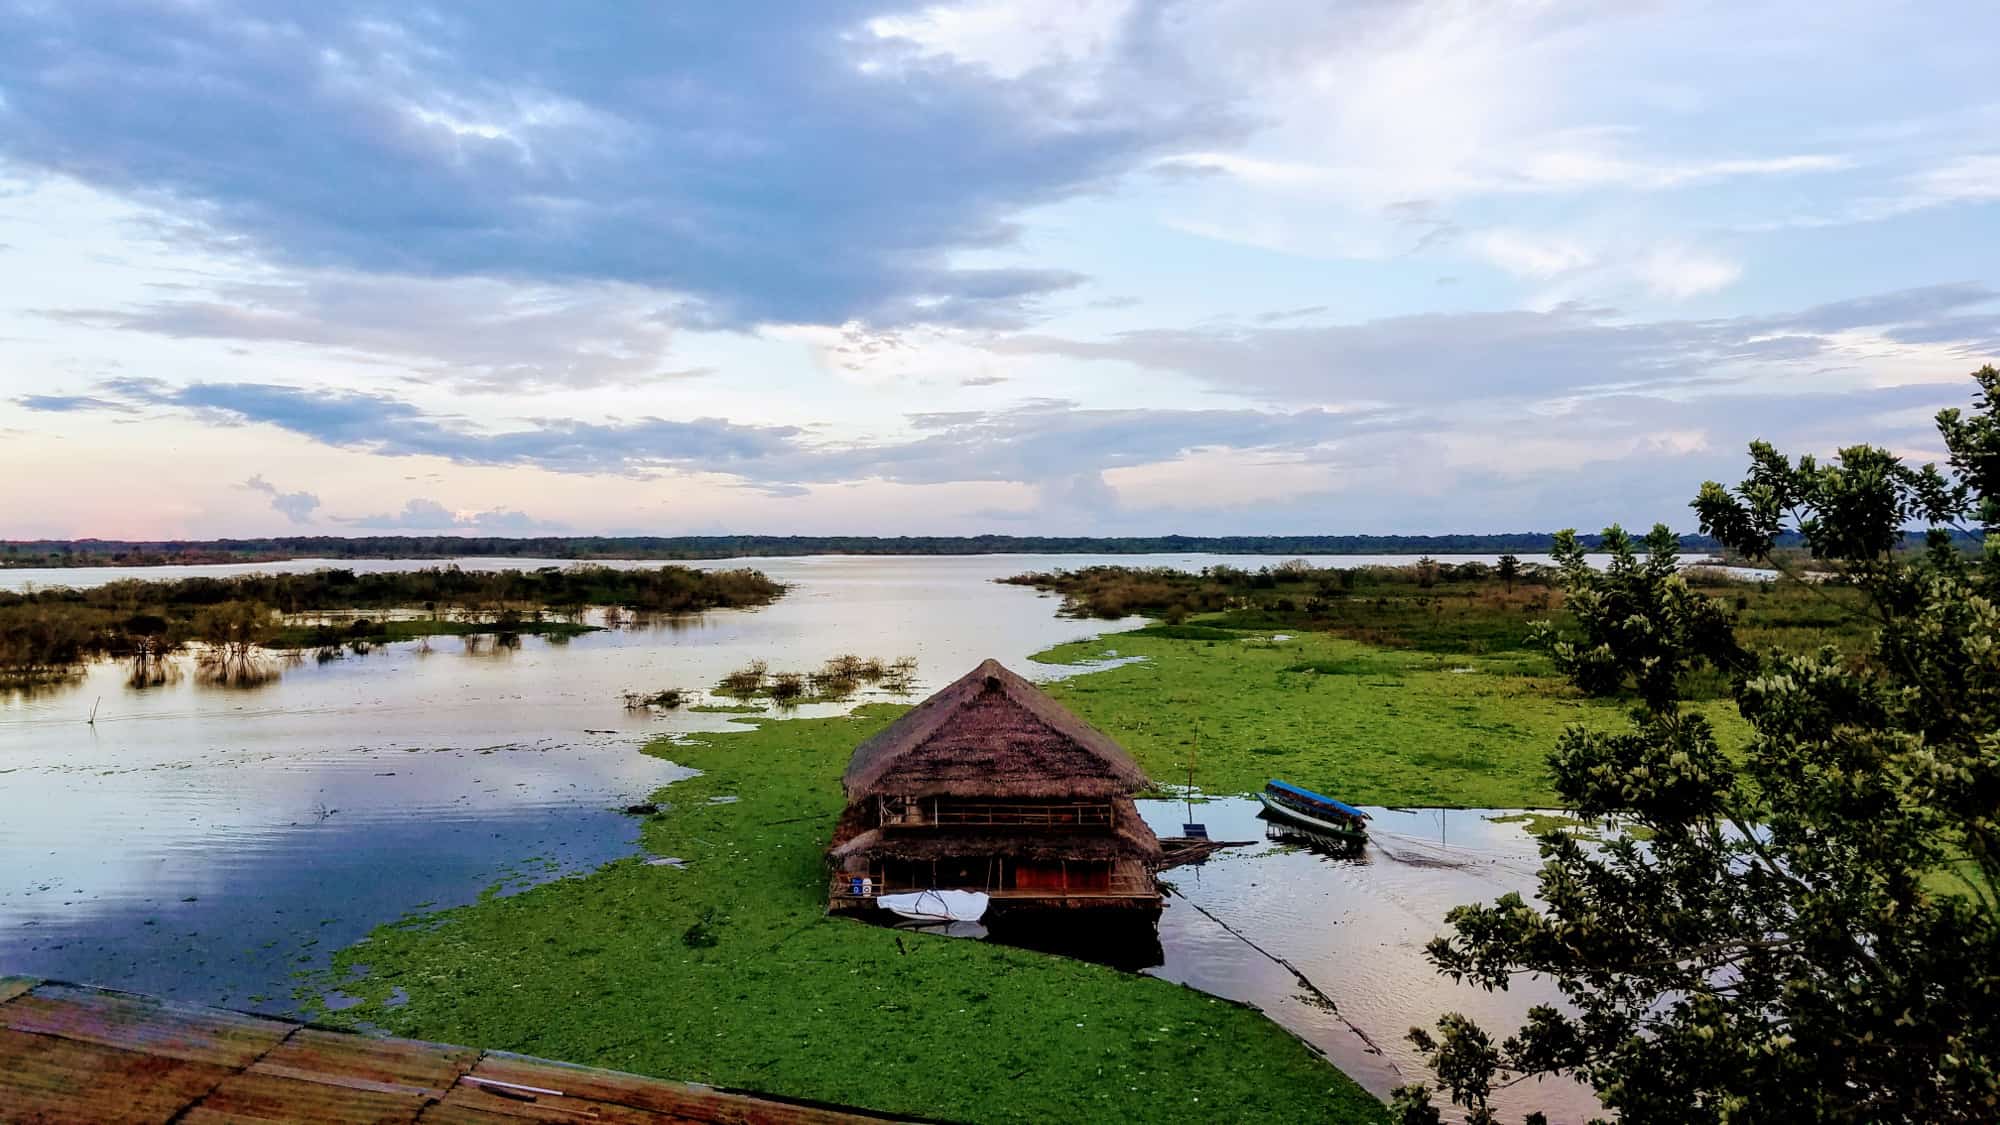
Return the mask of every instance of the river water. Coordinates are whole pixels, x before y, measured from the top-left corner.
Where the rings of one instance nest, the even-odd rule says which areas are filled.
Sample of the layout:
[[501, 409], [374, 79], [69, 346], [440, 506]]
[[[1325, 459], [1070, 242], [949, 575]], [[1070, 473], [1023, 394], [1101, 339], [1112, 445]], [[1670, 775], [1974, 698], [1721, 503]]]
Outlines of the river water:
[[[713, 612], [669, 624], [589, 633], [559, 644], [525, 636], [517, 649], [447, 638], [393, 645], [327, 663], [299, 662], [258, 688], [209, 687], [190, 675], [157, 687], [129, 688], [122, 667], [102, 664], [74, 683], [0, 697], [0, 972], [68, 979], [274, 1013], [293, 1011], [295, 979], [384, 921], [591, 868], [635, 850], [637, 823], [615, 811], [681, 774], [635, 748], [658, 733], [724, 727], [726, 714], [627, 712], [621, 692], [705, 688], [752, 659], [805, 671], [840, 653], [917, 660], [916, 698], [991, 656], [1040, 680], [1080, 671], [1029, 664], [1030, 653], [1128, 624], [1060, 619], [1055, 598], [991, 580], [1026, 570], [1092, 565], [1268, 566], [1261, 556], [1019, 556], [815, 557], [698, 562], [703, 567], [755, 566], [793, 588], [771, 607]], [[1252, 801], [1221, 800], [1195, 806], [1213, 837], [1261, 842], [1170, 873], [1177, 892], [1162, 921], [1163, 977], [1260, 1006], [1378, 1094], [1425, 1074], [1401, 1036], [1445, 1010], [1464, 1010], [1501, 1031], [1553, 994], [1533, 986], [1490, 995], [1437, 978], [1420, 954], [1450, 906], [1533, 887], [1535, 844], [1520, 827], [1477, 812], [1377, 811], [1374, 840], [1359, 862], [1265, 841]], [[258, 565], [0, 572], [0, 588], [314, 568], [408, 569], [438, 562], [295, 562]], [[1590, 1107], [1568, 1087], [1531, 1091], [1525, 1108], [1550, 1104], [1552, 1120], [1581, 1119]], [[1146, 812], [1164, 835], [1178, 835], [1183, 805], [1150, 801]], [[1288, 961], [1338, 1003], [1334, 1012], [1250, 943]], [[1406, 556], [1314, 558], [1323, 565], [1408, 564]], [[461, 559], [468, 570], [545, 565], [541, 560]]]
[[[1521, 817], [1507, 810], [1399, 810], [1371, 807], [1370, 841], [1359, 853], [1318, 851], [1300, 837], [1260, 818], [1261, 806], [1252, 799], [1228, 798], [1194, 804], [1191, 813], [1215, 840], [1256, 841], [1251, 847], [1218, 851], [1206, 863], [1165, 872], [1172, 889], [1159, 929], [1165, 962], [1149, 973], [1260, 1007], [1276, 1021], [1322, 1051], [1347, 1074], [1384, 1099], [1398, 1085], [1432, 1079], [1405, 1035], [1413, 1025], [1433, 1030], [1437, 1017], [1452, 1010], [1473, 1017], [1498, 1038], [1513, 1033], [1530, 1005], [1564, 1003], [1553, 983], [1537, 978], [1515, 980], [1508, 992], [1491, 993], [1442, 978], [1425, 959], [1424, 946], [1442, 930], [1444, 913], [1459, 904], [1490, 901], [1510, 891], [1532, 893], [1540, 857]], [[1564, 1079], [1529, 1083], [1498, 1092], [1492, 1101], [1502, 1120], [1515, 1120], [1539, 1108], [1554, 1122], [1582, 1122], [1601, 1111], [1588, 1090]], [[1178, 834], [1189, 809], [1178, 801], [1143, 801], [1140, 811], [1161, 836]]]

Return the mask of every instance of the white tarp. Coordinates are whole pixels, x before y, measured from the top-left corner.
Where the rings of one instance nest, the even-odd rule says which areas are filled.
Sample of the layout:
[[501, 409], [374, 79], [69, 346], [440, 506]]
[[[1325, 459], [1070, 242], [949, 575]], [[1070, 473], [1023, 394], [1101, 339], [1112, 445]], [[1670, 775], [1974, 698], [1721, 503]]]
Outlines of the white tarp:
[[989, 896], [985, 893], [955, 890], [927, 890], [915, 893], [884, 895], [877, 897], [878, 905], [902, 917], [922, 921], [949, 922], [975, 922], [982, 918], [989, 904]]

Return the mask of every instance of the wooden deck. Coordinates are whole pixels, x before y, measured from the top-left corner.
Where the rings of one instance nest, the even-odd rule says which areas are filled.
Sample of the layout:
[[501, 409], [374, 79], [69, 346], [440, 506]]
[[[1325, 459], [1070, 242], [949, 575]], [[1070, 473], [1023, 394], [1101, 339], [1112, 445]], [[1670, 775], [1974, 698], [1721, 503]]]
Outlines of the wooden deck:
[[814, 1125], [892, 1120], [862, 1111], [648, 1078], [478, 1049], [360, 1035], [259, 1016], [62, 983], [0, 977], [0, 1120], [8, 1123], [245, 1125], [256, 1122], [513, 1125], [541, 1122], [590, 1122], [606, 1125], [669, 1123]]

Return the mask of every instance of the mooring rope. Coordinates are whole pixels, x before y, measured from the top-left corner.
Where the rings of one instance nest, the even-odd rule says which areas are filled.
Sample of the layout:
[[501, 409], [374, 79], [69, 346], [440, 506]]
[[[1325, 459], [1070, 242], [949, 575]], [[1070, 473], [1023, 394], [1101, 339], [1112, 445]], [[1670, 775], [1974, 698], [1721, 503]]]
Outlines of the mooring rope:
[[1400, 1078], [1402, 1073], [1395, 1063], [1365, 1031], [1346, 1017], [1331, 996], [1318, 986], [1290, 961], [1267, 950], [1177, 889], [1168, 887], [1168, 893], [1175, 895], [1230, 934], [1269, 960], [1290, 972], [1299, 983], [1325, 1004], [1327, 1008], [1354, 1034], [1364, 1042], [1371, 1051], [1381, 1057]]

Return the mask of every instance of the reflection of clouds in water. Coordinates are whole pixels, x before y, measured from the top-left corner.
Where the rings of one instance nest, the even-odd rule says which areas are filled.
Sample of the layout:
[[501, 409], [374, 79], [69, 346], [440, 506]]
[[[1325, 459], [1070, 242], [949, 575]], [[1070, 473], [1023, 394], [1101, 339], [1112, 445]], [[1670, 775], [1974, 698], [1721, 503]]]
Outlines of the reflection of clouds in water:
[[630, 851], [637, 828], [609, 810], [537, 806], [468, 814], [430, 810], [423, 816], [383, 817], [335, 815], [301, 826], [232, 833], [225, 847], [166, 849], [153, 856], [146, 894], [108, 895], [74, 883], [24, 902], [0, 889], [0, 909], [9, 916], [0, 929], [0, 961], [14, 972], [115, 983], [121, 987], [277, 1012], [290, 1009], [294, 972], [322, 967], [334, 951], [361, 938], [374, 925], [426, 904], [440, 908], [470, 901], [496, 879], [505, 893], [570, 871], [585, 870]]
[[[52, 767], [23, 771], [1, 780], [10, 798], [10, 817], [0, 831], [1, 868], [39, 878], [57, 876], [109, 900], [158, 894], [165, 862], [230, 853], [266, 833], [290, 830], [325, 837], [368, 826], [390, 832], [411, 821], [573, 813], [608, 806], [687, 774], [658, 759], [634, 753], [626, 741], [597, 739], [584, 748], [560, 743], [451, 750], [363, 748], [306, 755], [220, 750], [187, 759], [139, 767]], [[0, 885], [0, 935], [13, 920], [19, 903]], [[85, 820], [74, 815], [80, 805], [94, 810]]]

